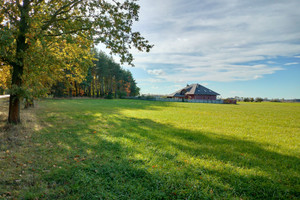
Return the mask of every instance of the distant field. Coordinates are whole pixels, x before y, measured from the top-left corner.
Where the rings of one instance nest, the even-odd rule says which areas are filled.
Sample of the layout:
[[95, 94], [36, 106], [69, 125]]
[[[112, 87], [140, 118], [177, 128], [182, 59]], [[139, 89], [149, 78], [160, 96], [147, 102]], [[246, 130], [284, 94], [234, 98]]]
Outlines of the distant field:
[[[235, 105], [179, 103], [130, 100], [86, 100], [48, 100], [40, 102], [38, 108], [29, 112], [36, 113], [33, 120], [28, 114], [20, 133], [23, 139], [16, 145], [8, 145], [10, 141], [2, 142], [0, 156], [0, 172], [3, 177], [0, 181], [0, 197], [10, 198], [39, 199], [296, 199], [300, 198], [300, 103], [241, 103]], [[11, 127], [1, 136], [10, 135]], [[23, 131], [29, 127], [32, 131]]]

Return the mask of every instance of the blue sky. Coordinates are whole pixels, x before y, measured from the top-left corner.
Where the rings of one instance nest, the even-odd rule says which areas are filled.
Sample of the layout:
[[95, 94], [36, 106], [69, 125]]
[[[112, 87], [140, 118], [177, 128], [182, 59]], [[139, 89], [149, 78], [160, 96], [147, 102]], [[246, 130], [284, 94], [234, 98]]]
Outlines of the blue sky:
[[134, 24], [134, 29], [141, 32], [143, 36], [155, 45], [150, 53], [133, 52], [135, 68], [127, 67], [133, 74], [143, 94], [169, 94], [191, 83], [199, 83], [221, 94], [222, 98], [235, 96], [252, 97], [285, 98], [300, 98], [300, 0], [294, 0], [254, 0], [248, 1], [236, 0], [140, 0], [140, 21]]

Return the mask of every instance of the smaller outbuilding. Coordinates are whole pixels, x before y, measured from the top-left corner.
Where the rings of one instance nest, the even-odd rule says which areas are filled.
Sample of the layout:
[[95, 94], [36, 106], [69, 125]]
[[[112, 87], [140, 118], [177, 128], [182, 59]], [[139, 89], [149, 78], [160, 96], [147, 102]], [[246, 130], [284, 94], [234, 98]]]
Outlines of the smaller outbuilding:
[[192, 85], [187, 85], [187, 86], [169, 95], [168, 98], [173, 98], [190, 99], [209, 100], [216, 100], [216, 99], [219, 94], [199, 84], [190, 84]]

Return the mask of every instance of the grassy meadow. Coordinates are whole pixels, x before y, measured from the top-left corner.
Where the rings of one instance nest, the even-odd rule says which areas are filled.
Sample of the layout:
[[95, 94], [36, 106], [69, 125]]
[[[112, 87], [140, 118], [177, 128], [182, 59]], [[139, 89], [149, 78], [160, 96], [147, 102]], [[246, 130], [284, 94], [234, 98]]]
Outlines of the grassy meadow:
[[22, 111], [23, 124], [16, 127], [5, 125], [7, 102], [0, 102], [0, 140], [0, 199], [151, 199], [300, 199], [300, 103], [241, 103], [234, 105], [184, 103], [129, 100], [114, 100], [82, 99], [80, 100], [46, 100], [39, 102], [36, 108]]

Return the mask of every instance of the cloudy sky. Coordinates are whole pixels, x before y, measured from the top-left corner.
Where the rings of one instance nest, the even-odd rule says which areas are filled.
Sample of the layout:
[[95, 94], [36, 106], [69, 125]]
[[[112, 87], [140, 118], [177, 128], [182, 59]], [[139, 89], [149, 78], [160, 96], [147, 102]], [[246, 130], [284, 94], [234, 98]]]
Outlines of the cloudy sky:
[[300, 0], [294, 0], [175, 0], [140, 0], [140, 21], [135, 24], [134, 29], [140, 31], [145, 38], [155, 45], [150, 53], [142, 53], [134, 52], [135, 68], [129, 68], [136, 80], [143, 94], [169, 94], [191, 83], [199, 83], [221, 94], [222, 97], [232, 97], [236, 96], [251, 97], [286, 98], [300, 98]]

